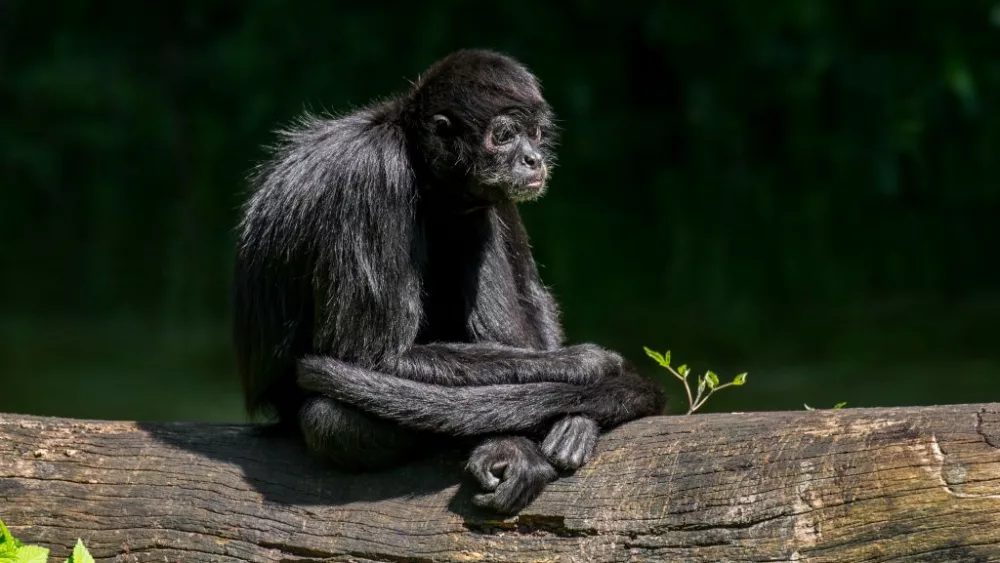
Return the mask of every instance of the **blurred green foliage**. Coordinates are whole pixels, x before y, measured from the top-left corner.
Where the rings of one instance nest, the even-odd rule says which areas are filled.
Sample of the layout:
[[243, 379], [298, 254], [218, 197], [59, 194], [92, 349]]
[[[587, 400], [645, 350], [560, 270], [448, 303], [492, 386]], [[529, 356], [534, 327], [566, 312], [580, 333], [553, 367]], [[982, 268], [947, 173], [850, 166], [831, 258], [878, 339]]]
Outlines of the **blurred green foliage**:
[[[538, 74], [565, 131], [550, 195], [524, 209], [544, 278], [560, 297], [570, 338], [615, 346], [653, 374], [641, 344], [674, 349], [692, 362], [753, 372], [754, 384], [706, 408], [789, 408], [847, 400], [851, 406], [986, 400], [1000, 360], [996, 344], [1000, 317], [1000, 230], [994, 224], [1000, 210], [1000, 7], [993, 2], [780, 0], [769, 2], [532, 2], [521, 0], [472, 5], [454, 0], [400, 3], [282, 2], [278, 0], [60, 3], [0, 1], [0, 234], [5, 242], [0, 290], [0, 376], [11, 391], [0, 395], [0, 409], [100, 417], [231, 419], [239, 415], [226, 323], [235, 223], [248, 172], [273, 137], [270, 132], [305, 109], [342, 111], [403, 89], [428, 64], [457, 47], [486, 46], [515, 54]], [[81, 392], [103, 397], [78, 407]]]

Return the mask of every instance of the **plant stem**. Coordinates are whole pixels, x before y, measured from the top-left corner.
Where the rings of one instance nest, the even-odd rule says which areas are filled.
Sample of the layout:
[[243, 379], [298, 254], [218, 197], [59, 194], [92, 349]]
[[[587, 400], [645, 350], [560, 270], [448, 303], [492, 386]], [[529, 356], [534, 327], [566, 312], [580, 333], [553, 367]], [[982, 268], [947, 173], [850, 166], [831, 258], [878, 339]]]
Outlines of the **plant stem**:
[[[690, 405], [692, 405], [694, 401], [689, 384], [686, 377], [674, 370], [673, 367], [666, 366], [669, 371], [683, 383], [687, 396]], [[693, 411], [689, 410], [687, 414], [691, 414]]]
[[695, 411], [703, 405], [708, 399], [715, 390], [710, 390], [704, 399], [692, 406], [689, 411], [689, 415]]

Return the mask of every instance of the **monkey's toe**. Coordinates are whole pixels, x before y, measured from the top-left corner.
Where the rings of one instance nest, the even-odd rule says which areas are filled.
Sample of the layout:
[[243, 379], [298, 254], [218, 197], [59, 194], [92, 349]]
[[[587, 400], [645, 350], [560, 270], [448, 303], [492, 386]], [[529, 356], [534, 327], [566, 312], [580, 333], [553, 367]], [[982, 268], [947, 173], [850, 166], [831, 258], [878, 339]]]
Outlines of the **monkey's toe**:
[[575, 470], [586, 464], [592, 457], [599, 433], [599, 428], [596, 422], [587, 417], [574, 415], [565, 418], [555, 423], [541, 446], [543, 452], [551, 464], [563, 470]]

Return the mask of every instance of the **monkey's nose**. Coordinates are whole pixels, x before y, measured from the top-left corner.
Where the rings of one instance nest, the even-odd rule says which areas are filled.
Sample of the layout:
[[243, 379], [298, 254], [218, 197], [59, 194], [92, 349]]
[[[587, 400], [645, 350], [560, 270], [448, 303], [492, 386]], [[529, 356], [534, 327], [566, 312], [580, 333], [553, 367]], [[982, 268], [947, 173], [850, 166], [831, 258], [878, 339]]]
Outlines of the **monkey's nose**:
[[521, 160], [523, 165], [532, 170], [536, 169], [540, 166], [541, 162], [541, 155], [534, 151], [526, 151], [522, 156]]

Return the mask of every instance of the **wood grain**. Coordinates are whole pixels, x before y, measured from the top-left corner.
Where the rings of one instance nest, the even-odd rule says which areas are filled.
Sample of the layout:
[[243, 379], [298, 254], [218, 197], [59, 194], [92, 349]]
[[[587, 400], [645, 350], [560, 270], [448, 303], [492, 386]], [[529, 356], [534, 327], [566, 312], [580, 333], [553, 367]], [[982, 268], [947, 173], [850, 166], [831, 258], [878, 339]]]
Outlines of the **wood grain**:
[[517, 517], [501, 520], [470, 506], [471, 485], [463, 481], [460, 458], [447, 455], [379, 474], [345, 475], [326, 468], [305, 454], [299, 445], [248, 426], [87, 421], [0, 414], [0, 516], [23, 541], [53, 547], [53, 556], [63, 559], [80, 536], [99, 560], [195, 562], [355, 561], [397, 563], [496, 561], [980, 562], [1000, 560], [1000, 404], [658, 417], [635, 422], [602, 437], [597, 458], [583, 469], [552, 484], [542, 497]]

